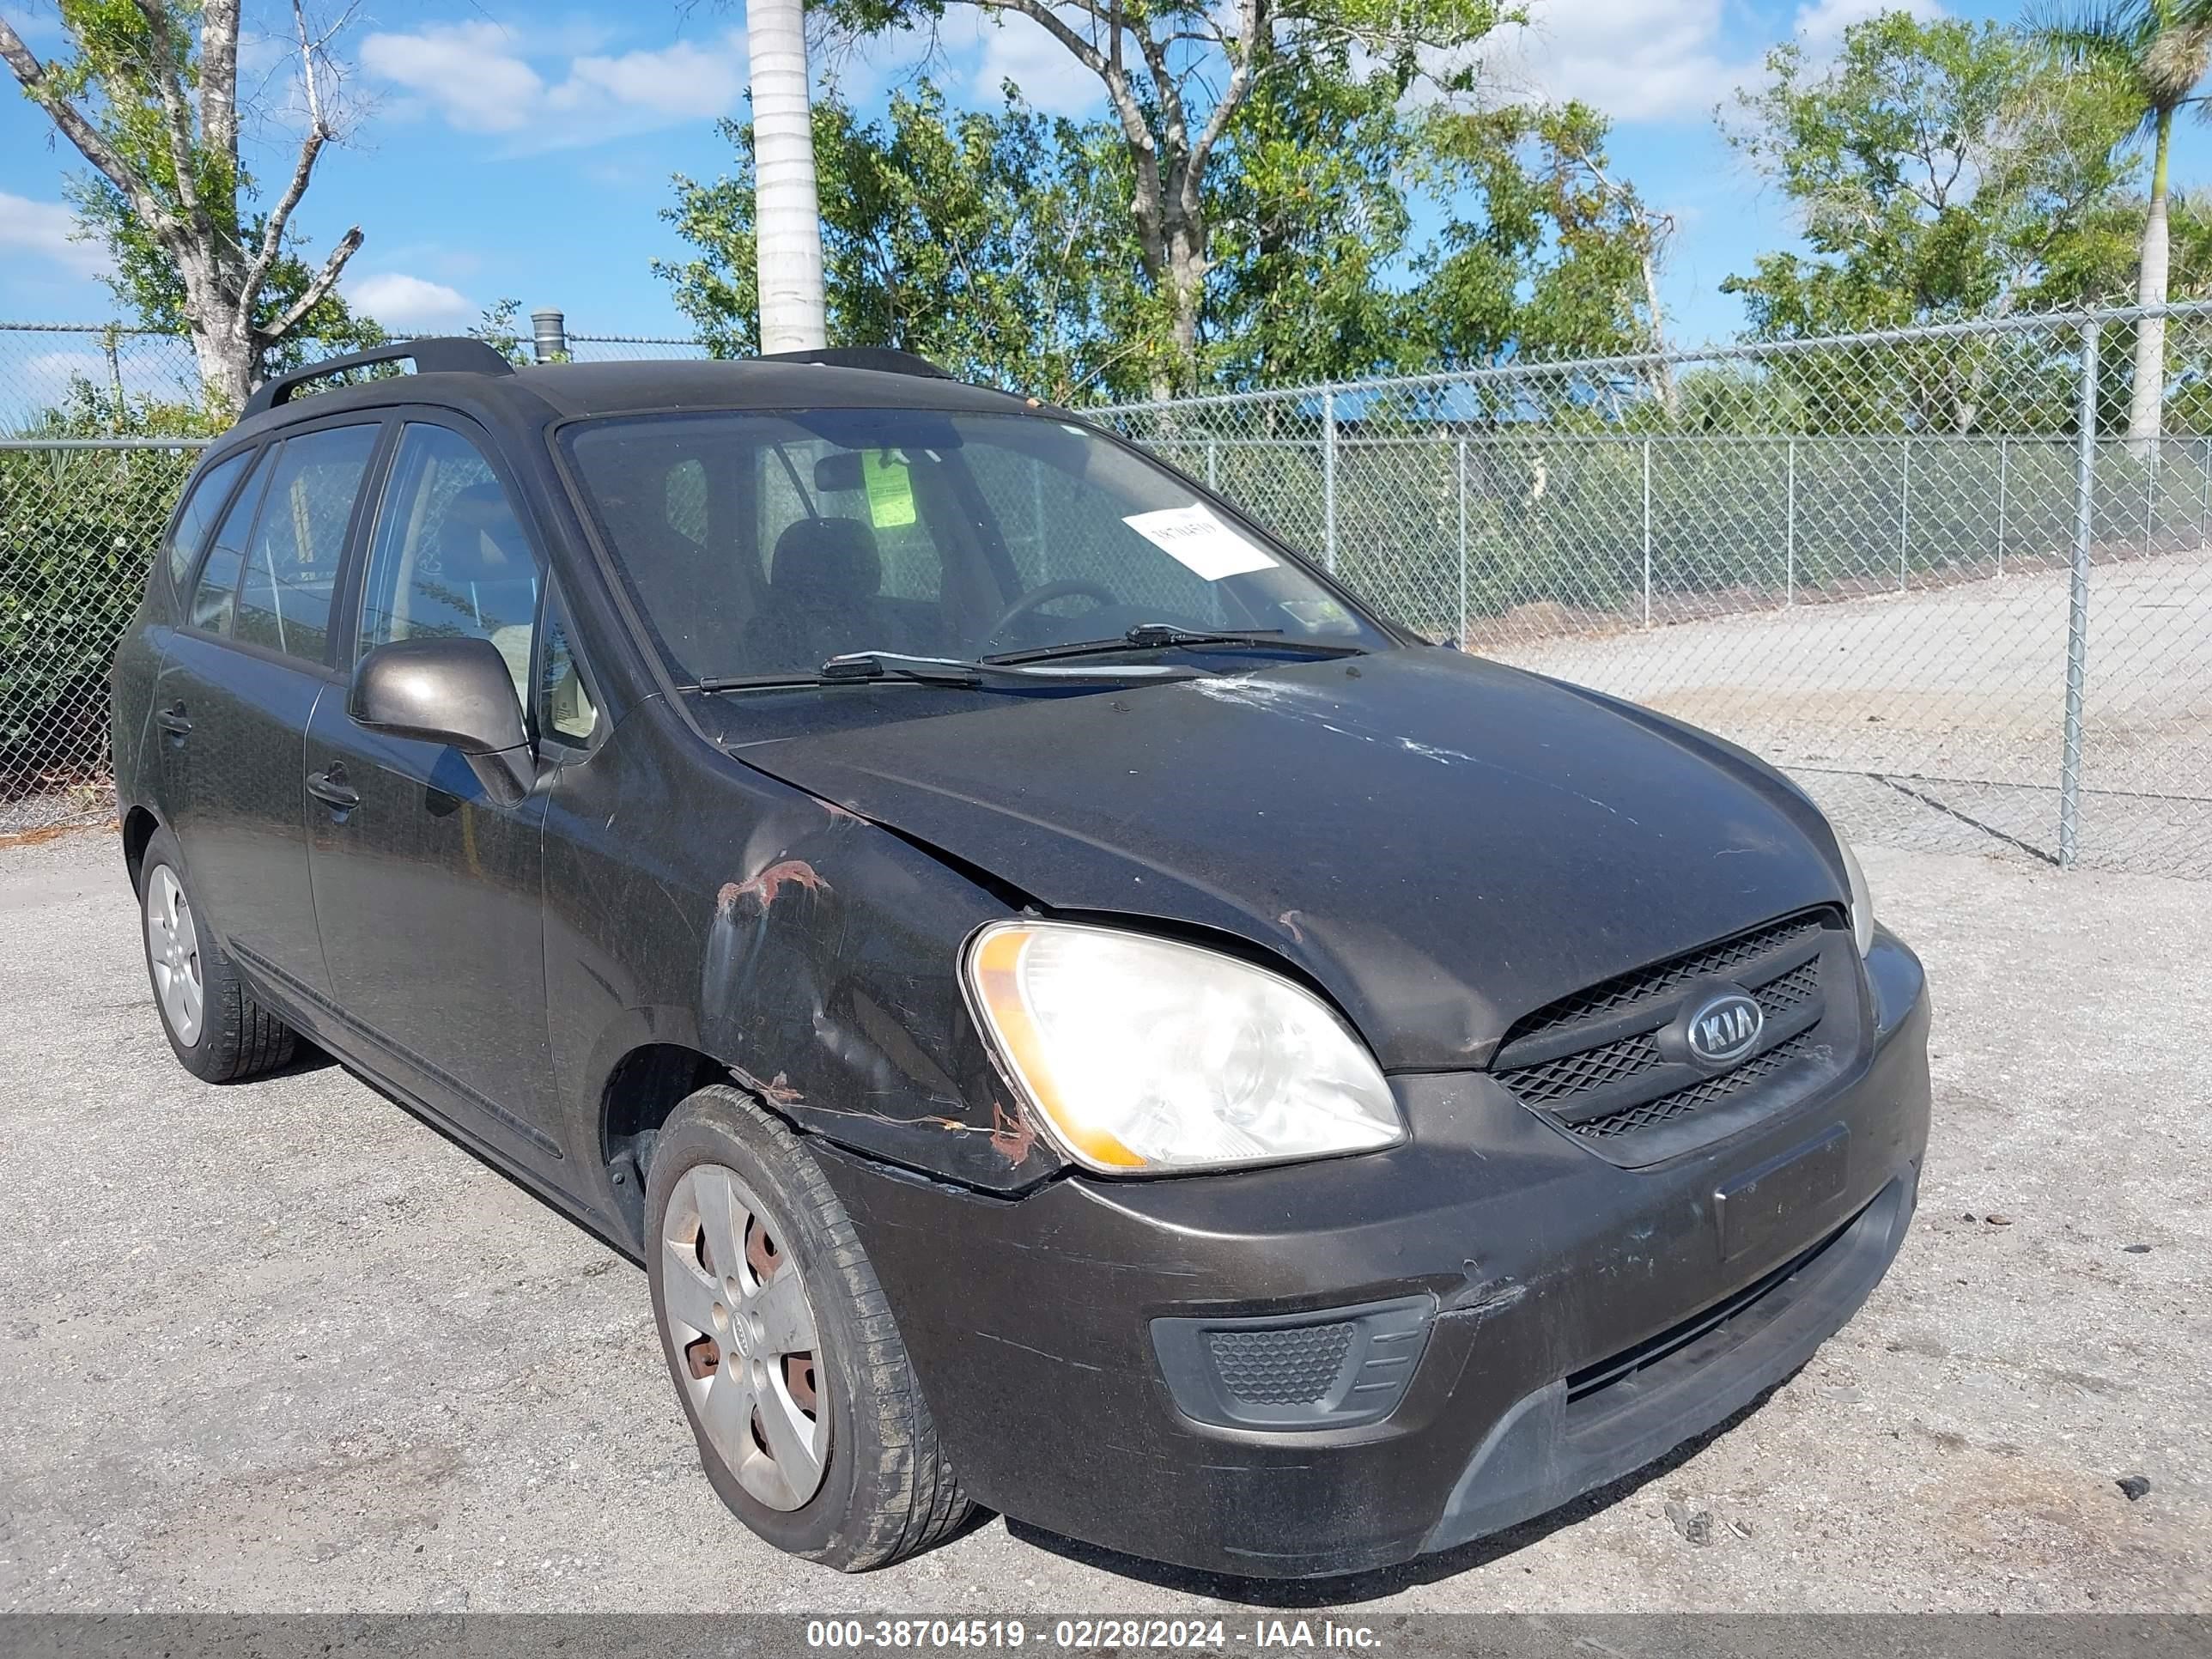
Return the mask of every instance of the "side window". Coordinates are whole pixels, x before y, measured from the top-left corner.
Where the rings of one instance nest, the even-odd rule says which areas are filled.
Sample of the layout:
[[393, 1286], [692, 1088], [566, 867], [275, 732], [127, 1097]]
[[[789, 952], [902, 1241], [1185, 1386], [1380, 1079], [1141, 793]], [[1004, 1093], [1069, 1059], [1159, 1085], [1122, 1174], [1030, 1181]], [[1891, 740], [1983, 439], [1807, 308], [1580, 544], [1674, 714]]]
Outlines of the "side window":
[[250, 549], [237, 602], [234, 637], [319, 664], [325, 659], [331, 604], [350, 517], [380, 428], [372, 423], [331, 428], [286, 440], [274, 468]]
[[707, 474], [703, 464], [695, 457], [680, 459], [664, 476], [662, 489], [665, 521], [670, 528], [697, 546], [706, 544], [708, 509]]
[[204, 471], [194, 485], [179, 514], [167, 548], [167, 561], [173, 581], [179, 593], [183, 592], [196, 561], [231, 489], [251, 458], [252, 451], [241, 451]]
[[544, 648], [542, 659], [537, 709], [540, 737], [579, 744], [589, 740], [598, 723], [598, 709], [574, 649], [573, 631], [564, 605], [556, 592], [548, 599], [544, 618]]
[[487, 459], [471, 441], [452, 428], [411, 422], [404, 428], [383, 494], [367, 572], [358, 645], [360, 653], [399, 640], [439, 636], [484, 638], [499, 649], [514, 678], [519, 700], [526, 707], [538, 576], [536, 562], [511, 503]]
[[187, 608], [190, 626], [224, 635], [231, 631], [232, 599], [239, 585], [246, 543], [273, 465], [276, 448], [264, 451], [252, 475], [235, 499], [216, 534], [202, 567]]

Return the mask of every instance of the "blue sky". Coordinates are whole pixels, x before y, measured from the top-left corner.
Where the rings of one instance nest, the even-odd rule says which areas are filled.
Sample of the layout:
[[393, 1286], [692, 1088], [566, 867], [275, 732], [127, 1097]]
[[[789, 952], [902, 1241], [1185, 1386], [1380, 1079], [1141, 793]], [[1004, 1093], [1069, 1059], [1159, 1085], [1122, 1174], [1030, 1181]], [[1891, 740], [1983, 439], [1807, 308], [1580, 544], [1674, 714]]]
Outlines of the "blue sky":
[[[368, 235], [346, 283], [356, 301], [394, 328], [463, 325], [498, 297], [562, 307], [577, 332], [681, 333], [684, 325], [648, 262], [682, 252], [657, 211], [669, 202], [672, 172], [712, 179], [730, 160], [713, 118], [742, 111], [745, 70], [743, 5], [662, 0], [528, 6], [512, 0], [368, 0], [341, 40], [355, 132], [346, 149], [328, 153], [299, 220], [318, 259], [327, 241], [356, 222]], [[1785, 204], [1747, 174], [1717, 135], [1711, 109], [1753, 78], [1766, 47], [1794, 32], [1818, 52], [1881, 0], [1533, 0], [1534, 25], [1503, 47], [1491, 68], [1499, 83], [1589, 100], [1614, 117], [1613, 163], [1680, 226], [1662, 280], [1672, 334], [1683, 343], [1730, 337], [1741, 326], [1741, 306], [1717, 291], [1723, 278], [1795, 236]], [[68, 240], [61, 182], [80, 163], [33, 105], [0, 97], [0, 319], [100, 321], [113, 314], [95, 249]], [[1032, 24], [1017, 18], [1002, 27], [949, 23], [933, 72], [956, 100], [994, 103], [999, 80], [1010, 75], [1042, 108], [1094, 113], [1093, 82]], [[866, 107], [916, 70], [913, 48], [893, 45], [836, 65], [847, 93]], [[3, 15], [43, 53], [58, 51], [61, 36], [46, 0], [0, 0]], [[2189, 123], [2177, 150], [2176, 184], [2203, 179], [2212, 161], [2212, 135]], [[281, 116], [269, 123], [252, 161], [273, 174], [289, 155]], [[248, 74], [275, 75], [276, 42], [248, 41]], [[248, 0], [248, 21], [277, 21], [270, 0]]]

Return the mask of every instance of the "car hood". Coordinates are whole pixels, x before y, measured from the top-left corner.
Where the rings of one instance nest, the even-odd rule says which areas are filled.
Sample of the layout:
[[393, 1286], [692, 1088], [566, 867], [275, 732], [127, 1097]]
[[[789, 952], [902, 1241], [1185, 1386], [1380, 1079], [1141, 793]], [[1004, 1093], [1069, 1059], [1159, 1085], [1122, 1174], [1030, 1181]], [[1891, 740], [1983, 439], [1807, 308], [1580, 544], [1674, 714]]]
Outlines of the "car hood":
[[1737, 749], [1632, 706], [1447, 649], [1408, 649], [1062, 697], [929, 695], [926, 715], [729, 747], [746, 763], [989, 874], [1055, 912], [1133, 918], [1231, 934], [1285, 960], [1334, 998], [1390, 1069], [1442, 1069], [1482, 1063], [1515, 1019], [1574, 990], [1808, 906], [1844, 902], [1844, 878], [1817, 811], [1790, 784]]

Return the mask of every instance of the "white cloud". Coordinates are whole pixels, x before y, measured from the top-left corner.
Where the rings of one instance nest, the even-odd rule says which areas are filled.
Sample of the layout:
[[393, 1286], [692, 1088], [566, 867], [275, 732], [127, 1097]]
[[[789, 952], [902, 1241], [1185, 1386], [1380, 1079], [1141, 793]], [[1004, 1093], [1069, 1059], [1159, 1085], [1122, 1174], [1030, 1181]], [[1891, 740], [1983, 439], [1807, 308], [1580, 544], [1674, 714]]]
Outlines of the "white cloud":
[[[1757, 58], [1738, 58], [1722, 43], [1724, 0], [1536, 0], [1528, 26], [1483, 57], [1490, 77], [1554, 99], [1581, 99], [1620, 120], [1703, 118], [1737, 86], [1758, 73]], [[1850, 3], [1850, 0], [1817, 0], [1818, 3]]]
[[715, 49], [681, 41], [659, 51], [635, 51], [617, 56], [589, 56], [574, 58], [568, 82], [551, 89], [548, 101], [552, 109], [570, 112], [610, 104], [658, 112], [672, 120], [717, 116], [734, 106], [746, 85], [742, 37], [732, 35]]
[[446, 324], [471, 319], [476, 310], [464, 295], [449, 286], [407, 274], [392, 272], [368, 275], [344, 283], [344, 291], [349, 305], [387, 325]]
[[1923, 20], [1944, 15], [1942, 8], [1932, 0], [1809, 0], [1796, 11], [1793, 33], [1815, 57], [1826, 57], [1839, 46], [1844, 32], [1850, 26], [1892, 10], [1905, 10]]
[[732, 30], [708, 43], [679, 41], [665, 47], [617, 53], [586, 51], [533, 64], [522, 50], [525, 36], [490, 21], [429, 25], [409, 33], [375, 32], [361, 43], [361, 63], [368, 74], [404, 91], [415, 108], [435, 114], [459, 131], [507, 136], [510, 152], [567, 147], [726, 113], [737, 106], [745, 87], [746, 59], [743, 32]]
[[415, 94], [453, 126], [464, 131], [502, 132], [521, 128], [541, 109], [545, 82], [524, 60], [510, 52], [510, 33], [491, 22], [432, 25], [411, 35], [376, 32], [362, 40], [360, 63], [368, 73]]
[[1004, 81], [1012, 80], [1033, 107], [1049, 114], [1082, 116], [1104, 111], [1108, 100], [1102, 82], [1039, 23], [1024, 16], [1013, 15], [991, 21], [979, 20], [978, 41], [982, 58], [972, 77], [972, 95], [981, 104], [997, 106]]
[[29, 254], [53, 261], [72, 275], [88, 279], [106, 276], [112, 267], [106, 250], [98, 241], [72, 240], [76, 219], [66, 204], [39, 202], [0, 191], [0, 250]]

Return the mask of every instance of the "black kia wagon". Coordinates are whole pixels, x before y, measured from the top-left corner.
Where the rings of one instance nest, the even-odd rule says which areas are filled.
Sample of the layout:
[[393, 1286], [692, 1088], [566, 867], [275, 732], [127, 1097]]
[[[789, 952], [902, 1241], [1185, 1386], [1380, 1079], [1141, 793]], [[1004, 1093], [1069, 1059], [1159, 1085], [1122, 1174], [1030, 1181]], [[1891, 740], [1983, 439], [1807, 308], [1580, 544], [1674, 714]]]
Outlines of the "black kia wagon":
[[956, 380], [900, 354], [838, 349], [753, 361], [513, 367], [477, 342], [428, 340], [275, 379], [195, 471], [114, 666], [113, 739], [123, 832], [159, 1012], [179, 1059], [210, 1081], [249, 1077], [312, 1042], [644, 1264], [670, 1374], [715, 1490], [753, 1530], [787, 1550], [848, 1570], [879, 1565], [948, 1536], [979, 1504], [1098, 1546], [1242, 1576], [1316, 1576], [1380, 1566], [1497, 1530], [1627, 1473], [1728, 1417], [1803, 1362], [1880, 1280], [1911, 1217], [1928, 1120], [1927, 1006], [1916, 957], [1875, 922], [1854, 857], [1800, 789], [1743, 750], [1651, 711], [1427, 642], [1373, 611], [1231, 504], [1074, 415]]

